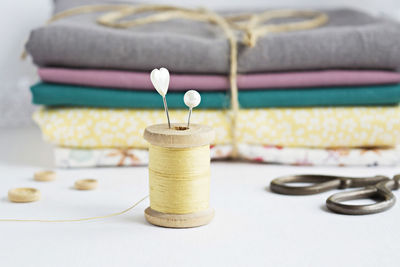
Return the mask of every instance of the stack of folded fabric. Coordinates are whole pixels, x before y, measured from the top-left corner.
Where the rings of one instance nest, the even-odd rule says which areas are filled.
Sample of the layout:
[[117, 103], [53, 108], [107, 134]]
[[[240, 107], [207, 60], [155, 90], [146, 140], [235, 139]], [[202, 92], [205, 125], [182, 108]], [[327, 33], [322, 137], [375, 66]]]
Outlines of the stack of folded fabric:
[[[228, 158], [232, 150], [231, 119], [229, 108], [229, 46], [227, 40], [215, 25], [186, 20], [174, 20], [122, 29], [107, 28], [96, 23], [97, 12], [67, 17], [35, 30], [31, 34], [26, 48], [39, 68], [40, 83], [32, 86], [33, 103], [46, 106], [34, 113], [34, 118], [41, 128], [44, 138], [55, 145], [56, 165], [62, 167], [116, 166], [147, 164], [147, 145], [142, 136], [145, 126], [157, 123], [166, 123], [162, 100], [152, 86], [149, 77], [150, 70], [164, 66], [172, 72], [167, 99], [172, 122], [185, 122], [188, 114], [183, 102], [184, 90], [195, 89], [201, 93], [202, 102], [192, 115], [192, 122], [210, 125], [216, 130], [216, 138], [211, 150], [212, 158]], [[238, 64], [239, 110], [237, 132], [238, 150], [240, 158], [263, 162], [302, 165], [394, 165], [400, 163], [400, 149], [395, 148], [400, 142], [400, 73], [395, 71], [400, 65], [400, 27], [398, 23], [349, 9], [325, 10], [329, 18], [327, 24], [315, 29], [281, 33], [272, 33], [259, 39], [254, 47], [239, 46]], [[85, 3], [81, 1], [57, 0], [56, 12]]]

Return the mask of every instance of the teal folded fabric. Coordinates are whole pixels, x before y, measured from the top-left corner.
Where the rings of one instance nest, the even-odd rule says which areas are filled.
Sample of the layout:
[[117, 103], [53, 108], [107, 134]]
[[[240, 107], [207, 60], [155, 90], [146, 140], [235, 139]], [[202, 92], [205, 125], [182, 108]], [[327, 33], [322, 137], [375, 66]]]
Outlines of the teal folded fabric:
[[[349, 106], [372, 105], [392, 105], [400, 103], [400, 84], [395, 85], [370, 86], [350, 87], [327, 87], [307, 89], [303, 88], [299, 89], [276, 89], [239, 91], [239, 101], [242, 108], [290, 107], [321, 106]], [[163, 104], [161, 96], [155, 91], [132, 91], [121, 90], [45, 83], [39, 83], [31, 87], [34, 104], [50, 106], [73, 106], [96, 107], [123, 108], [163, 108]], [[229, 92], [201, 92], [202, 101], [198, 108], [209, 109], [216, 109], [229, 108], [230, 105]], [[187, 108], [183, 101], [183, 97], [184, 93], [178, 92], [169, 92], [167, 96], [168, 108]]]

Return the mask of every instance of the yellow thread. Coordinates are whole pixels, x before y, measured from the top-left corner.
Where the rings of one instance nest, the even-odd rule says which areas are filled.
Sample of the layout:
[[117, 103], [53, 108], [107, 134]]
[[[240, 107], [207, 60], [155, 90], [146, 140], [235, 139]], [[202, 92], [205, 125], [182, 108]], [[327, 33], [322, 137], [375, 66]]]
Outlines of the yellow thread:
[[150, 145], [149, 150], [149, 172], [150, 194], [150, 207], [154, 210], [165, 213], [180, 214], [192, 213], [205, 210], [209, 207], [210, 169], [210, 150], [209, 145], [190, 148], [167, 148], [158, 146]]
[[[328, 17], [325, 13], [315, 11], [283, 10], [271, 10], [259, 13], [251, 14], [242, 14], [231, 16], [222, 16], [209, 10], [203, 9], [191, 9], [181, 8], [165, 5], [150, 5], [146, 4], [140, 5], [112, 5], [95, 5], [81, 6], [55, 14], [47, 23], [48, 24], [63, 18], [85, 13], [102, 12], [109, 12], [97, 18], [97, 22], [101, 25], [117, 28], [125, 28], [157, 22], [165, 21], [173, 19], [182, 19], [195, 20], [215, 24], [221, 28], [229, 42], [230, 48], [230, 67], [229, 76], [231, 99], [232, 123], [231, 131], [233, 148], [232, 157], [236, 159], [238, 150], [237, 131], [237, 125], [239, 106], [238, 98], [237, 75], [237, 58], [238, 50], [235, 30], [243, 31], [243, 43], [248, 46], [253, 47], [256, 43], [257, 39], [270, 33], [274, 33], [303, 30], [311, 29], [319, 27], [323, 25], [328, 21]], [[294, 18], [311, 18], [308, 20], [296, 22], [273, 24], [264, 24], [268, 21], [278, 18]], [[160, 12], [155, 14], [151, 14], [145, 17], [122, 21], [122, 19], [132, 15], [146, 12]], [[26, 54], [24, 50], [22, 57], [24, 58]]]
[[0, 219], [0, 222], [47, 222], [51, 223], [51, 222], [55, 223], [68, 222], [75, 222], [88, 221], [92, 220], [108, 218], [118, 216], [123, 214], [133, 209], [134, 208], [147, 198], [149, 196], [145, 196], [130, 207], [122, 211], [102, 216], [97, 216], [85, 218], [75, 219], [68, 219], [62, 220], [64, 219], [59, 220], [57, 219], [53, 220], [43, 219]]

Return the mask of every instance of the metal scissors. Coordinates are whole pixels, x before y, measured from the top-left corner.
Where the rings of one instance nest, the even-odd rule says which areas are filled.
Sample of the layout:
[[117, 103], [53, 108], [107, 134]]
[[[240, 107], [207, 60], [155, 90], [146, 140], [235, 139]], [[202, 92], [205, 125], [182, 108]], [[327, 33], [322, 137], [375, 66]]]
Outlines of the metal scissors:
[[[323, 175], [291, 175], [277, 178], [271, 181], [270, 188], [272, 192], [288, 195], [310, 195], [325, 192], [334, 189], [342, 189], [362, 187], [361, 189], [337, 193], [330, 196], [326, 201], [327, 207], [332, 211], [338, 213], [352, 215], [361, 215], [377, 213], [385, 211], [391, 208], [395, 203], [396, 199], [391, 191], [399, 189], [400, 181], [400, 173], [391, 179], [386, 176], [379, 175], [372, 177], [359, 178], [351, 177]], [[352, 205], [343, 203], [344, 201], [360, 199], [367, 199], [367, 198], [375, 200], [377, 203], [362, 205]], [[305, 186], [290, 186], [294, 183], [312, 184]]]

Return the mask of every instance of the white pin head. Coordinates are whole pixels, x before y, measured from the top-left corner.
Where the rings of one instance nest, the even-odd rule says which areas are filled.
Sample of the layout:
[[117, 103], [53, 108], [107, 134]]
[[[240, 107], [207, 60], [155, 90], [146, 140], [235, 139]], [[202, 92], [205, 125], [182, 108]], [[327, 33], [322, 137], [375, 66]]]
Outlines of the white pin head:
[[170, 129], [171, 127], [166, 99], [166, 95], [168, 90], [169, 85], [170, 77], [169, 71], [165, 68], [161, 68], [159, 69], [155, 69], [151, 72], [150, 77], [150, 79], [153, 85], [159, 94], [162, 96], [165, 110], [168, 122], [168, 125]]
[[192, 111], [193, 108], [198, 106], [199, 105], [201, 101], [201, 97], [199, 93], [197, 91], [193, 90], [190, 90], [186, 92], [184, 96], [184, 101], [185, 105], [189, 107], [189, 111], [187, 127], [189, 128], [190, 124], [190, 119]]
[[190, 90], [186, 92], [184, 96], [184, 101], [185, 105], [189, 107], [191, 109], [198, 106], [199, 105], [201, 101], [201, 97], [199, 93], [195, 90]]
[[152, 83], [155, 88], [159, 94], [164, 98], [167, 93], [169, 85], [170, 77], [169, 71], [165, 68], [161, 68], [159, 69], [155, 69], [151, 72], [150, 77]]

